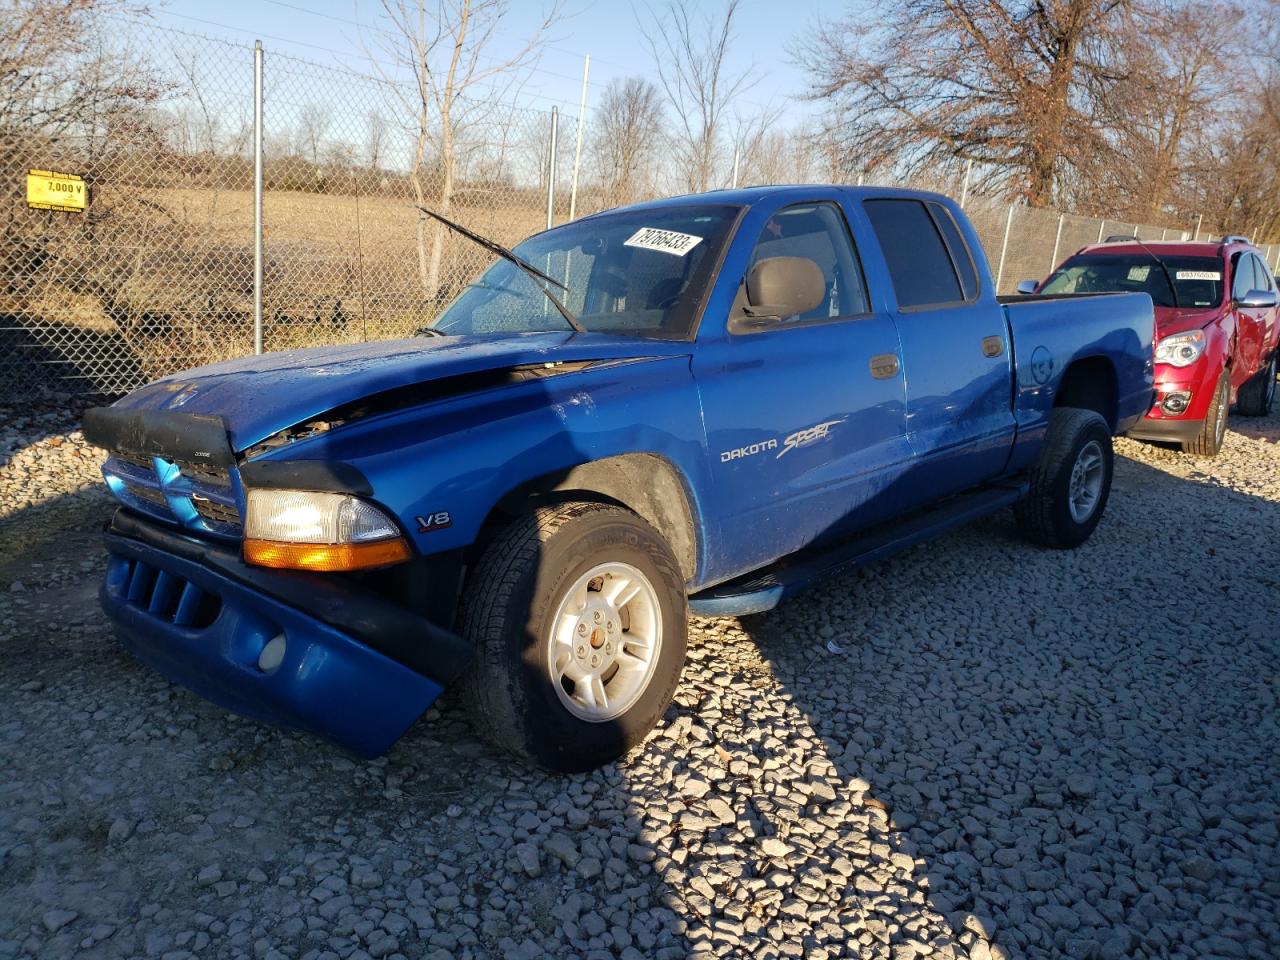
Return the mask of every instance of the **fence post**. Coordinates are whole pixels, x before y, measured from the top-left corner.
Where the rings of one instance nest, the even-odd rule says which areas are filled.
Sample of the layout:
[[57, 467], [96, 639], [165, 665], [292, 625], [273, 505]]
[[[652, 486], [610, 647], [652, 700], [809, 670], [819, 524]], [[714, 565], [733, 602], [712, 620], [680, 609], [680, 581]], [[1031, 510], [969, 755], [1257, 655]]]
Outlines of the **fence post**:
[[740, 146], [735, 146], [734, 160], [733, 164], [732, 179], [731, 187], [737, 190], [739, 178], [740, 158]]
[[1101, 243], [1103, 239], [1105, 225], [1107, 221], [1104, 219], [1100, 222], [1097, 239], [1096, 243]]
[[254, 163], [254, 260], [253, 289], [254, 311], [254, 353], [259, 356], [263, 351], [263, 283], [264, 261], [263, 238], [263, 127], [262, 120], [263, 98], [262, 72], [263, 66], [263, 48], [260, 40], [256, 40], [254, 51], [254, 131], [253, 135]]
[[546, 226], [548, 230], [553, 226], [556, 171], [557, 145], [558, 129], [558, 108], [553, 106], [551, 114], [551, 127], [550, 134], [546, 218]]
[[1008, 211], [1001, 249], [995, 287], [998, 295], [1004, 271], [1006, 255], [1013, 216], [1014, 215], [1015, 205], [1011, 204]]
[[1049, 273], [1052, 273], [1057, 264], [1058, 255], [1064, 222], [1065, 215], [1060, 213], [1051, 260], [1049, 267]]
[[964, 209], [966, 204], [968, 191], [970, 183], [973, 162], [970, 158], [966, 163], [965, 171], [959, 203], [960, 207]]
[[569, 213], [569, 221], [574, 220], [576, 213], [576, 201], [578, 189], [580, 162], [582, 148], [585, 114], [585, 102], [587, 93], [590, 58], [587, 54], [584, 59], [584, 70], [580, 98], [575, 153]]
[[1199, 237], [1199, 233], [1201, 228], [1202, 222], [1202, 214], [1198, 214], [1197, 219], [1195, 231], [1193, 236], [1193, 240], [1198, 241]]

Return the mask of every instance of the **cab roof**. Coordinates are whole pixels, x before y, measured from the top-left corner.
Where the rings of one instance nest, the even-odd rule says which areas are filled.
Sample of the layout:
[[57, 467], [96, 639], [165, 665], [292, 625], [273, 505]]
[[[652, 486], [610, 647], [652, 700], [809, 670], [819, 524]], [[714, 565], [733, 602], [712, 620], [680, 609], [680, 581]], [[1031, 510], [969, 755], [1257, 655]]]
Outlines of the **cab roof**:
[[772, 185], [722, 189], [643, 201], [638, 203], [606, 209], [588, 216], [592, 217], [624, 211], [633, 211], [717, 203], [739, 206], [751, 206], [766, 200], [801, 202], [842, 195], [853, 199], [895, 197], [925, 199], [952, 202], [944, 194], [924, 190], [877, 186], [855, 186], [844, 184], [818, 183], [812, 184]]
[[1110, 253], [1145, 255], [1148, 250], [1162, 256], [1186, 256], [1223, 257], [1236, 250], [1247, 249], [1256, 252], [1260, 252], [1253, 243], [1232, 238], [1229, 242], [1219, 241], [1151, 241], [1139, 244], [1131, 240], [1118, 240], [1086, 245], [1078, 250], [1076, 254], [1095, 253]]

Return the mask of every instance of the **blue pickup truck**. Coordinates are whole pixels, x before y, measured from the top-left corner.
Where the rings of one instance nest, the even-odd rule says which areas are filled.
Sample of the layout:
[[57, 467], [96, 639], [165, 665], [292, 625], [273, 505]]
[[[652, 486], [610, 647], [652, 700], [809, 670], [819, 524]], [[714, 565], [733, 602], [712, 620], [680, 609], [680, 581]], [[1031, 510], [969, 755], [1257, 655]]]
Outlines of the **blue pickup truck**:
[[85, 436], [110, 451], [103, 475], [120, 504], [104, 533], [110, 559], [101, 598], [123, 644], [162, 674], [237, 712], [316, 733], [366, 757], [385, 751], [455, 679], [481, 735], [551, 770], [587, 769], [617, 757], [644, 738], [669, 705], [685, 659], [687, 614], [738, 615], [767, 610], [821, 576], [867, 563], [1008, 505], [1033, 543], [1067, 549], [1087, 539], [1103, 514], [1112, 476], [1112, 442], [1151, 407], [1153, 304], [1145, 294], [997, 298], [979, 240], [958, 204], [932, 192], [801, 185], [714, 192], [606, 211], [548, 230], [509, 250], [446, 221], [499, 257], [415, 339], [267, 354], [169, 376], [85, 416]]

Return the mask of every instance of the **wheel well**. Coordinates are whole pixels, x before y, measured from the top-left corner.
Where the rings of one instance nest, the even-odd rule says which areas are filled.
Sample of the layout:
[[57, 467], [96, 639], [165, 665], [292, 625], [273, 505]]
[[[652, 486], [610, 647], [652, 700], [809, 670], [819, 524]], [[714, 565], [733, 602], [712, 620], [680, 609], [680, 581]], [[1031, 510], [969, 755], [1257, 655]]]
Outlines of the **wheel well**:
[[1054, 407], [1073, 407], [1091, 410], [1099, 413], [1113, 430], [1116, 426], [1118, 397], [1115, 372], [1110, 362], [1103, 357], [1091, 357], [1075, 361], [1065, 370], [1054, 401]]
[[543, 475], [526, 482], [504, 496], [489, 514], [482, 528], [481, 541], [486, 541], [510, 519], [543, 504], [579, 500], [611, 502], [631, 510], [651, 525], [669, 544], [687, 581], [697, 574], [697, 535], [686, 487], [678, 471], [665, 459], [656, 455], [636, 453], [611, 457]]

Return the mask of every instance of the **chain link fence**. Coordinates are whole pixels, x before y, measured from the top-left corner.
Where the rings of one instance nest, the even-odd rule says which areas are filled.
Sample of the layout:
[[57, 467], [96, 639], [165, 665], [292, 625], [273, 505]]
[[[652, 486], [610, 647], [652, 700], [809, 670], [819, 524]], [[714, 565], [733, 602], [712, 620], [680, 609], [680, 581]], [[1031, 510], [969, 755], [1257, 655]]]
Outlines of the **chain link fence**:
[[[126, 24], [147, 65], [149, 90], [131, 109], [88, 114], [51, 135], [16, 128], [0, 129], [0, 171], [6, 207], [0, 227], [0, 394], [9, 401], [49, 391], [118, 394], [172, 371], [253, 353], [255, 336], [254, 47], [132, 20]], [[576, 118], [482, 99], [456, 101], [452, 143], [445, 147], [434, 111], [423, 111], [413, 88], [392, 81], [375, 66], [365, 73], [267, 52], [263, 74], [263, 266], [261, 333], [264, 350], [278, 350], [408, 336], [428, 322], [489, 259], [483, 251], [419, 216], [418, 203], [446, 210], [478, 231], [510, 245], [553, 222], [565, 221], [576, 184], [578, 216], [608, 204], [614, 193], [585, 171], [575, 185]], [[1194, 227], [1106, 222], [1006, 204], [971, 194], [967, 205], [1004, 294], [1023, 278], [1041, 278], [1065, 255], [1110, 233], [1135, 234], [1146, 240], [1191, 238]], [[22, 190], [29, 170], [72, 172], [84, 178], [91, 199], [82, 214], [29, 208]], [[1280, 244], [1264, 251], [1280, 269]], [[1214, 232], [1200, 223], [1200, 238]]]

